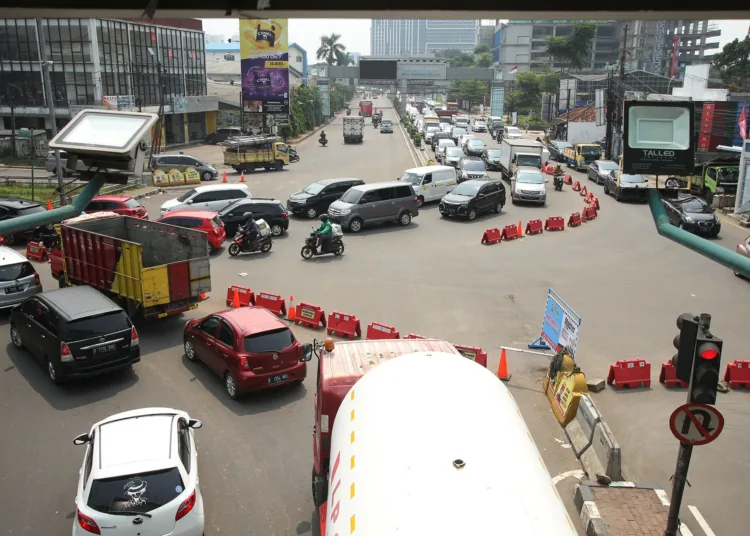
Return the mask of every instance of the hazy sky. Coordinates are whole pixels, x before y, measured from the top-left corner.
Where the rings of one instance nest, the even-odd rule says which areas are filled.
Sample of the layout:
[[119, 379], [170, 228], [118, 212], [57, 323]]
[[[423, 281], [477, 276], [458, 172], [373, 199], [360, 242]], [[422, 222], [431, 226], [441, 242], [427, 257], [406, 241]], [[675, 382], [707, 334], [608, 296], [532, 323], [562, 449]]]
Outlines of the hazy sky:
[[[291, 19], [289, 26], [289, 40], [298, 44], [308, 52], [309, 63], [316, 63], [314, 56], [320, 42], [320, 36], [326, 34], [337, 33], [342, 36], [341, 40], [350, 52], [359, 52], [366, 55], [370, 53], [370, 19]], [[721, 20], [715, 21], [722, 27], [722, 35], [719, 39], [721, 46], [737, 38], [742, 39], [747, 34], [750, 21], [746, 20]], [[223, 34], [227, 38], [238, 32], [238, 21], [223, 19], [203, 19], [204, 32], [212, 34]]]

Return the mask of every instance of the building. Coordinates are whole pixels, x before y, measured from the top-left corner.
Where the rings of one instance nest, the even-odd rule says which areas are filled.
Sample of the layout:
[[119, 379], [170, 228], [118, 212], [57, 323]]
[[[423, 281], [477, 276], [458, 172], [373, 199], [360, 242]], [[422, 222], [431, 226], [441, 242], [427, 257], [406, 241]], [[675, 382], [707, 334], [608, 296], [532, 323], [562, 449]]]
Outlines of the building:
[[[46, 19], [38, 21], [46, 42], [46, 48], [41, 55], [37, 23], [34, 19], [0, 19], [0, 109], [5, 129], [10, 127], [11, 104], [14, 108], [16, 128], [45, 129], [51, 136], [51, 125], [48, 115], [50, 104], [54, 108], [59, 129], [83, 108], [110, 108], [156, 112], [164, 105], [165, 126], [162, 144], [179, 144], [202, 139], [215, 129], [217, 99], [207, 96], [206, 80], [205, 39], [200, 20], [180, 21], [181, 28], [121, 20], [76, 19]], [[49, 60], [53, 103], [47, 102], [41, 67], [42, 60]]]
[[[206, 44], [206, 69], [208, 79], [215, 82], [224, 83], [233, 82], [240, 85], [242, 77], [240, 55], [240, 43], [234, 41], [230, 43]], [[307, 85], [308, 74], [307, 53], [303, 48], [296, 43], [290, 43], [288, 47], [289, 59], [289, 74], [291, 86]]]
[[415, 19], [373, 19], [371, 27], [371, 56], [390, 56], [415, 55], [450, 49], [455, 49], [467, 52], [472, 52], [476, 46], [479, 24], [479, 20], [437, 20]]
[[224, 36], [220, 34], [205, 34], [205, 42], [207, 45], [210, 44], [218, 44], [224, 42]]
[[500, 24], [494, 20], [481, 20], [477, 30], [476, 46], [486, 45], [492, 49], [494, 45], [493, 40], [496, 29]]

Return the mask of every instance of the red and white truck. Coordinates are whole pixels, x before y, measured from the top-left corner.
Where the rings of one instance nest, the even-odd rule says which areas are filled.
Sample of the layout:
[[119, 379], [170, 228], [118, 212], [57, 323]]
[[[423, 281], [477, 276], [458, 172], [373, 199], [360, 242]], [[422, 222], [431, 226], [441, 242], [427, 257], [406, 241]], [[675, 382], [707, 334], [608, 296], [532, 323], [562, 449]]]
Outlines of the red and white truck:
[[461, 356], [453, 346], [444, 341], [427, 339], [338, 342], [319, 352], [314, 449], [313, 494], [319, 510], [321, 536], [369, 536], [498, 534], [572, 536], [578, 533], [558, 495], [530, 433], [507, 387], [484, 367]]

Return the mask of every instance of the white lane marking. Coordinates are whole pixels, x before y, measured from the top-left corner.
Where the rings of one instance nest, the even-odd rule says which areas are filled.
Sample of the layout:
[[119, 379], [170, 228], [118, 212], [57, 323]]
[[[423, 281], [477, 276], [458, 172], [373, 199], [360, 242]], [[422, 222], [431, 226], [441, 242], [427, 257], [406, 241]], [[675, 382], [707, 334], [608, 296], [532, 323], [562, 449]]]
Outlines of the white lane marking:
[[655, 491], [658, 497], [662, 503], [665, 507], [669, 507], [670, 505], [670, 501], [665, 491], [660, 489], [656, 489]]
[[681, 522], [680, 525], [679, 530], [679, 534], [682, 536], [693, 536], [693, 534], [684, 522]]
[[572, 470], [560, 474], [554, 477], [552, 480], [553, 485], [557, 485], [561, 481], [570, 477], [574, 477], [580, 480], [584, 475], [584, 471], [580, 470]]
[[696, 520], [706, 536], [716, 536], [712, 529], [709, 526], [705, 519], [695, 506], [689, 505], [688, 504], [688, 508]]

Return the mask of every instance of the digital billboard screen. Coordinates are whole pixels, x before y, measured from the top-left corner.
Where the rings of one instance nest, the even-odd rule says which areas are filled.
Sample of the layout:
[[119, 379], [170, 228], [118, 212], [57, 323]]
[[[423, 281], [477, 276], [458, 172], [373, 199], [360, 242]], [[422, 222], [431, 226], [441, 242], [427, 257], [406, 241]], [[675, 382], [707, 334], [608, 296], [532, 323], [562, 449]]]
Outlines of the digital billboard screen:
[[397, 61], [393, 60], [371, 60], [361, 59], [359, 63], [359, 78], [362, 80], [397, 80]]

